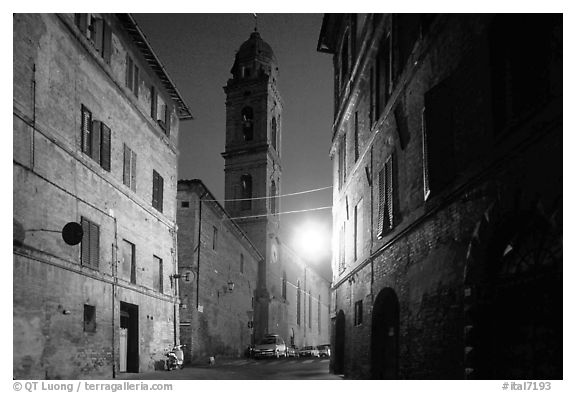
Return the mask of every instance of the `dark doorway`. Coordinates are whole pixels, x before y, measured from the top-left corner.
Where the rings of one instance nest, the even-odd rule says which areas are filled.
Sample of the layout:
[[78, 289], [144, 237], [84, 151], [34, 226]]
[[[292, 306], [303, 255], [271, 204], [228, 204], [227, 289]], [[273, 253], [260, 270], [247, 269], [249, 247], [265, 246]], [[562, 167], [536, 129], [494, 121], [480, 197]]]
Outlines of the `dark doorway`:
[[334, 365], [334, 374], [344, 374], [344, 370], [345, 346], [345, 317], [344, 312], [341, 310], [337, 313], [335, 326], [335, 330]]
[[374, 305], [372, 315], [372, 331], [371, 354], [371, 375], [373, 379], [398, 379], [398, 343], [399, 321], [399, 306], [398, 299], [393, 289], [389, 288], [384, 288], [377, 296]]
[[139, 373], [139, 345], [138, 306], [120, 301], [120, 372], [126, 372]]

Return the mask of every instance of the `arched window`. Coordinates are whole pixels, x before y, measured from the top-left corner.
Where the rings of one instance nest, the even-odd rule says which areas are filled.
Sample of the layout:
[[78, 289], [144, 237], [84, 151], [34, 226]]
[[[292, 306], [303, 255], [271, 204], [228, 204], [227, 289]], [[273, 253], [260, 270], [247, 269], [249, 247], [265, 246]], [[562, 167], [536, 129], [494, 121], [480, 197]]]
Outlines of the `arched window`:
[[273, 215], [277, 214], [277, 190], [276, 185], [274, 180], [272, 180], [270, 194], [271, 197], [270, 202], [271, 212]]
[[271, 139], [272, 145], [275, 150], [277, 150], [277, 122], [275, 117], [272, 118], [271, 131]]
[[241, 112], [242, 118], [242, 124], [243, 136], [245, 141], [251, 141], [253, 138], [253, 118], [254, 120], [253, 109], [250, 107], [244, 107]]
[[246, 174], [241, 176], [241, 200], [242, 198], [241, 205], [242, 210], [247, 210], [251, 209], [252, 187], [252, 177], [248, 174]]

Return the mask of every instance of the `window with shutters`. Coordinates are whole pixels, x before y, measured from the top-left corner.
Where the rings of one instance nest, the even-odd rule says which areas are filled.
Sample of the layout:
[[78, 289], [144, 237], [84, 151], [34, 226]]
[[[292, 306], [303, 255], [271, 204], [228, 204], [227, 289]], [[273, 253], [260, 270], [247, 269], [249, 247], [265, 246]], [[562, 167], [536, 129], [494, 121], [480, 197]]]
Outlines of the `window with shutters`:
[[136, 170], [137, 154], [132, 150], [124, 143], [123, 166], [123, 183], [133, 191], [136, 192]]
[[392, 93], [393, 87], [392, 49], [390, 32], [387, 32], [380, 44], [376, 62], [377, 66], [375, 85], [375, 101], [375, 117], [374, 121], [377, 121], [380, 116], [382, 116], [385, 107]]
[[160, 103], [160, 109], [158, 112], [158, 117], [157, 122], [161, 128], [164, 132], [166, 136], [170, 136], [170, 111], [168, 105], [164, 103]]
[[275, 215], [277, 214], [277, 197], [276, 199], [277, 193], [276, 184], [274, 180], [272, 180], [271, 185], [271, 189], [270, 194], [271, 198], [270, 201], [271, 209], [270, 209], [272, 214]]
[[343, 189], [342, 188], [346, 181], [346, 135], [343, 135], [340, 140], [339, 148], [338, 153], [338, 165], [339, 189]]
[[112, 34], [110, 26], [104, 19], [96, 15], [83, 13], [84, 14], [75, 14], [75, 24], [81, 32], [91, 43], [99, 54], [108, 64], [110, 63], [112, 48]]
[[382, 238], [385, 234], [393, 228], [394, 222], [394, 206], [393, 202], [394, 198], [393, 175], [393, 155], [390, 155], [386, 161], [384, 166], [380, 171], [378, 175], [379, 208], [378, 211], [378, 228], [377, 230], [378, 238]]
[[122, 274], [122, 278], [132, 283], [136, 284], [136, 252], [134, 244], [124, 239], [122, 242], [122, 257], [123, 257], [121, 273]]
[[362, 256], [363, 252], [363, 247], [364, 239], [363, 235], [364, 227], [363, 229], [364, 224], [362, 208], [363, 204], [363, 199], [360, 199], [354, 208], [354, 260], [358, 260]]
[[282, 281], [281, 292], [282, 299], [286, 300], [287, 298], [287, 278], [286, 273], [287, 272], [283, 271]]
[[455, 169], [453, 128], [453, 99], [450, 87], [454, 84], [450, 77], [425, 93], [424, 99], [423, 126], [425, 133], [426, 170], [428, 181], [428, 192], [432, 195], [436, 195], [447, 187], [451, 182], [456, 174]]
[[99, 164], [104, 170], [109, 171], [111, 170], [111, 130], [107, 125], [100, 121], [96, 120], [92, 120], [92, 113], [83, 104], [81, 107], [81, 149], [83, 153], [87, 155]]
[[87, 332], [92, 333], [96, 332], [96, 307], [92, 305], [90, 305], [84, 304], [84, 332]]
[[163, 210], [163, 188], [164, 182], [162, 177], [153, 169], [153, 179], [152, 202], [152, 206], [162, 213]]
[[97, 270], [99, 267], [100, 227], [96, 224], [82, 216], [81, 220], [81, 224], [83, 231], [83, 235], [81, 243], [81, 265]]
[[153, 289], [158, 292], [163, 293], [163, 260], [160, 258], [154, 255], [153, 258]]
[[157, 111], [158, 99], [156, 89], [152, 84], [150, 87], [150, 115], [153, 120], [157, 120]]
[[341, 82], [340, 88], [343, 89], [349, 76], [350, 67], [349, 48], [349, 32], [347, 31], [343, 38], [342, 43], [340, 54], [340, 73], [341, 71], [340, 80], [340, 84]]
[[139, 94], [139, 69], [131, 57], [127, 53], [126, 58], [126, 87], [132, 91], [137, 98]]
[[243, 274], [244, 272], [244, 256], [241, 252], [240, 257], [240, 273]]

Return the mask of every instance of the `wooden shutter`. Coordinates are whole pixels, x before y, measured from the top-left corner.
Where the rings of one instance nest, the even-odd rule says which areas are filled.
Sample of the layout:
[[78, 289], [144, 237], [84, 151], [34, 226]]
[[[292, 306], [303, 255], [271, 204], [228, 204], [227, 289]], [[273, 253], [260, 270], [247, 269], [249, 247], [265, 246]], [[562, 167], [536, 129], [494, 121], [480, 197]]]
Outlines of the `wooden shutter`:
[[130, 162], [131, 166], [130, 171], [130, 187], [132, 191], [136, 192], [136, 170], [137, 154], [133, 151], [131, 151], [131, 157]]
[[90, 225], [89, 221], [82, 217], [81, 220], [81, 226], [83, 231], [83, 235], [81, 243], [81, 265], [85, 265], [89, 264], [90, 258]]
[[101, 123], [101, 138], [100, 159], [100, 163], [103, 169], [110, 172], [111, 168], [111, 132], [110, 128], [103, 123]]
[[107, 64], [109, 64], [111, 59], [112, 45], [112, 34], [110, 26], [108, 23], [104, 22], [103, 25], [103, 49], [102, 54], [104, 59]]
[[86, 107], [82, 105], [81, 112], [81, 144], [82, 152], [89, 155], [91, 154], [91, 150], [92, 142], [91, 138], [92, 126], [92, 115], [90, 111]]
[[129, 187], [131, 186], [131, 178], [130, 174], [131, 164], [131, 151], [125, 143], [123, 146], [123, 184]]
[[171, 114], [170, 109], [168, 105], [165, 105], [164, 110], [165, 108], [165, 134], [168, 136], [170, 136], [170, 132]]
[[76, 25], [85, 36], [88, 28], [88, 14], [84, 13], [76, 13], [75, 16], [75, 23]]
[[158, 175], [159, 180], [158, 191], [158, 205], [159, 207], [158, 209], [161, 213], [163, 210], [163, 179], [162, 177]]
[[152, 199], [152, 203], [153, 207], [157, 208], [158, 206], [158, 178], [159, 176], [156, 171], [153, 171], [153, 182]]
[[384, 229], [384, 223], [385, 201], [385, 190], [386, 192], [385, 184], [385, 170], [383, 167], [378, 173], [378, 211], [377, 232], [378, 238], [382, 237]]
[[153, 120], [156, 120], [157, 118], [157, 95], [156, 90], [154, 86], [151, 86], [150, 88], [151, 100], [151, 116]]
[[386, 219], [385, 223], [390, 230], [394, 224], [393, 217], [393, 206], [394, 208], [393, 199], [393, 192], [394, 194], [393, 185], [393, 154], [387, 160], [385, 164], [385, 175], [386, 195], [386, 199], [385, 203], [386, 207]]
[[96, 119], [92, 124], [91, 143], [92, 148], [90, 156], [94, 160], [98, 163], [100, 163], [100, 157], [101, 135], [101, 131], [102, 123]]
[[89, 264], [92, 268], [97, 269], [99, 265], [99, 226], [92, 222], [90, 222], [90, 242], [89, 240], [90, 246], [90, 260]]
[[126, 76], [125, 85], [131, 90], [132, 90], [133, 72], [133, 63], [131, 58], [128, 53], [127, 55], [126, 53]]
[[136, 97], [137, 98], [138, 98], [139, 90], [139, 68], [135, 65], [134, 64], [134, 69], [133, 86], [133, 91]]
[[92, 28], [93, 34], [92, 41], [97, 51], [102, 55], [103, 53], [104, 31], [104, 21], [100, 18], [94, 18], [92, 21]]

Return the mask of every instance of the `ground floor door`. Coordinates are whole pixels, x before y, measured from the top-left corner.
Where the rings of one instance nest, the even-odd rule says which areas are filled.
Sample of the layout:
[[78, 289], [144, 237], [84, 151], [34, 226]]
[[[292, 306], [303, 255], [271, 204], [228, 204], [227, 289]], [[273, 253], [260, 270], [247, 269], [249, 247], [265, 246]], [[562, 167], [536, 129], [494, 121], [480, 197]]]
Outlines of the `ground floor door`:
[[372, 314], [371, 355], [371, 375], [373, 379], [398, 379], [398, 341], [399, 319], [399, 305], [397, 297], [394, 291], [390, 288], [384, 288], [377, 296], [375, 300]]
[[[130, 303], [120, 302], [120, 371], [136, 373], [139, 372], [139, 335], [138, 312], [138, 306]], [[124, 335], [124, 340], [121, 336]], [[123, 345], [122, 341], [126, 342]], [[126, 364], [123, 366], [123, 362]]]

